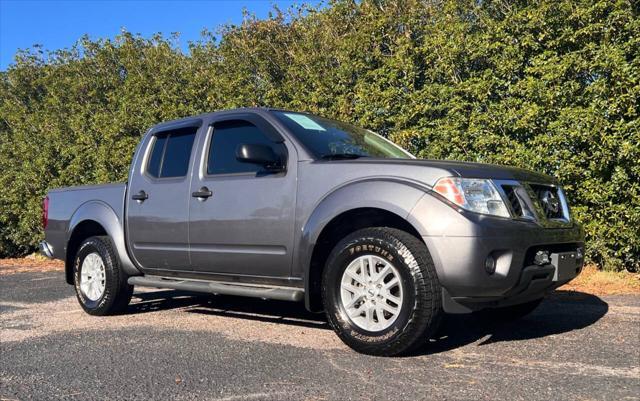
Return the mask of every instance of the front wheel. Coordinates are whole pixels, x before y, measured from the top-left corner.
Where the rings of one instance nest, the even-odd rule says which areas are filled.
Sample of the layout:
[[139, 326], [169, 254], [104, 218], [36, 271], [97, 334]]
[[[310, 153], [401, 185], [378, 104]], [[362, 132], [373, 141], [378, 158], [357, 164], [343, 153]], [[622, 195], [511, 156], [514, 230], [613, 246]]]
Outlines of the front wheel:
[[105, 315], [118, 313], [126, 308], [131, 298], [133, 291], [133, 287], [127, 283], [127, 277], [121, 267], [112, 245], [110, 238], [105, 236], [95, 236], [87, 239], [80, 245], [74, 261], [74, 281], [77, 298], [84, 311], [92, 315]]
[[362, 229], [351, 234], [338, 243], [329, 257], [324, 271], [322, 289], [324, 306], [329, 322], [341, 339], [352, 348], [361, 353], [384, 356], [392, 356], [408, 352], [426, 343], [428, 339], [437, 330], [442, 312], [441, 301], [441, 289], [432, 260], [425, 245], [415, 237], [403, 231], [391, 228], [382, 227]]

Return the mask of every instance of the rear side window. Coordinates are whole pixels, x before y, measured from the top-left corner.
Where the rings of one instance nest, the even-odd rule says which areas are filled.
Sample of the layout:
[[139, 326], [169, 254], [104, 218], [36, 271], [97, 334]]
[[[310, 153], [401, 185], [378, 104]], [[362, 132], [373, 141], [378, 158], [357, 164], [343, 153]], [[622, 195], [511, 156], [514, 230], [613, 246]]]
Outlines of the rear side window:
[[257, 173], [263, 170], [263, 167], [255, 164], [240, 162], [236, 159], [236, 150], [239, 144], [260, 144], [270, 146], [276, 154], [282, 157], [285, 154], [284, 145], [271, 141], [260, 129], [251, 123], [243, 120], [236, 120], [232, 121], [226, 121], [215, 124], [208, 157], [207, 174], [211, 175], [218, 174], [249, 173]]
[[197, 129], [197, 127], [189, 127], [175, 130], [162, 132], [155, 136], [153, 147], [147, 166], [147, 173], [151, 176], [156, 178], [179, 177], [186, 176], [188, 171], [191, 152]]

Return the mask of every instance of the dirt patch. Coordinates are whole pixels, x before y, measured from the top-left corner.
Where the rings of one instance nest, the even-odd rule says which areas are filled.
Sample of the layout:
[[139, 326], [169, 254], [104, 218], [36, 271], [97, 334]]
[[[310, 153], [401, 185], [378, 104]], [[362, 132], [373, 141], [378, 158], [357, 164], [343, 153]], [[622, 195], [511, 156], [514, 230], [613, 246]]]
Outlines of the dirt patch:
[[[68, 332], [80, 333], [92, 330], [112, 330], [135, 327], [147, 327], [151, 329], [166, 329], [217, 333], [234, 340], [243, 341], [257, 341], [269, 343], [292, 345], [297, 347], [317, 349], [344, 349], [345, 345], [325, 325], [315, 322], [308, 322], [316, 327], [301, 327], [299, 319], [288, 322], [286, 319], [260, 320], [260, 314], [245, 313], [234, 316], [214, 305], [204, 305], [190, 301], [190, 297], [185, 297], [187, 302], [184, 306], [168, 309], [154, 310], [154, 301], [141, 301], [139, 297], [134, 296], [132, 306], [146, 311], [106, 317], [89, 316], [81, 308], [74, 296], [46, 303], [0, 302], [0, 306], [7, 311], [0, 314], [0, 327], [2, 327], [2, 342], [18, 342], [50, 335]], [[142, 289], [136, 293], [153, 293], [158, 291]], [[173, 297], [171, 302], [180, 303], [180, 297]], [[207, 313], [194, 313], [203, 311]]]
[[37, 272], [60, 271], [64, 269], [64, 262], [57, 260], [51, 260], [38, 254], [34, 254], [23, 258], [14, 258], [0, 259], [0, 275], [5, 274], [10, 274], [24, 272]]
[[599, 270], [595, 265], [587, 265], [577, 278], [560, 288], [561, 290], [576, 291], [587, 293], [599, 296], [605, 295], [628, 294], [640, 294], [640, 274], [636, 273], [622, 272], [612, 272]]

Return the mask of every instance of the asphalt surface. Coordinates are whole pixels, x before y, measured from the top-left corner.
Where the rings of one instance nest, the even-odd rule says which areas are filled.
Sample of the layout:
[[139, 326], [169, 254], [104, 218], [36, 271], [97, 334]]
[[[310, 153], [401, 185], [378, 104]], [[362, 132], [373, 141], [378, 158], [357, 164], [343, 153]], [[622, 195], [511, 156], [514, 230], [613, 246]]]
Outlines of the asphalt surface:
[[313, 400], [427, 399], [454, 400], [640, 400], [640, 296], [614, 296], [601, 298], [582, 293], [559, 291], [546, 300], [533, 314], [517, 322], [503, 323], [484, 315], [448, 316], [440, 332], [425, 349], [413, 356], [398, 358], [369, 357], [352, 352], [338, 340], [321, 315], [308, 314], [300, 304], [229, 297], [210, 297], [181, 292], [146, 290], [137, 291], [126, 315], [102, 318], [84, 314], [77, 303], [72, 287], [65, 284], [61, 273], [20, 273], [0, 276], [0, 400], [133, 400], [137, 399], [218, 400], [273, 400], [288, 399]]

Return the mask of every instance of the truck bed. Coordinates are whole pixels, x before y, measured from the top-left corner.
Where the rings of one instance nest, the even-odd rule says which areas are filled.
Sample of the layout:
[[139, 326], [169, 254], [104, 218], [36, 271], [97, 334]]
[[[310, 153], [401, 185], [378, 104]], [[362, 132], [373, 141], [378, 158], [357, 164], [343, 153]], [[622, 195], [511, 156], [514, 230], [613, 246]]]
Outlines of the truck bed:
[[54, 189], [49, 191], [49, 218], [46, 233], [47, 238], [55, 258], [65, 259], [65, 247], [70, 235], [70, 227], [74, 226], [74, 222], [82, 217], [83, 211], [90, 207], [103, 209], [116, 215], [121, 230], [123, 231], [124, 211], [124, 206], [126, 191], [126, 183], [113, 183], [111, 184], [80, 186]]

